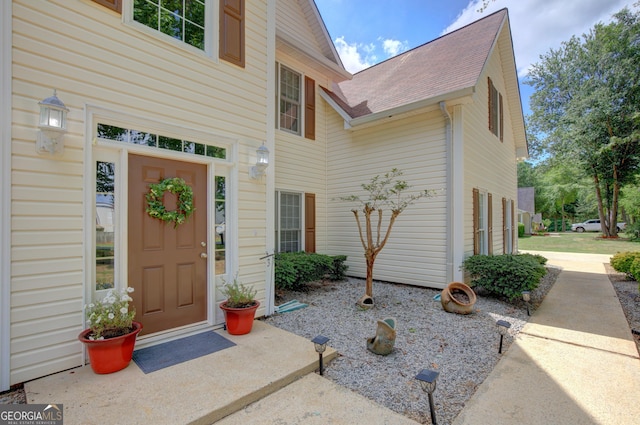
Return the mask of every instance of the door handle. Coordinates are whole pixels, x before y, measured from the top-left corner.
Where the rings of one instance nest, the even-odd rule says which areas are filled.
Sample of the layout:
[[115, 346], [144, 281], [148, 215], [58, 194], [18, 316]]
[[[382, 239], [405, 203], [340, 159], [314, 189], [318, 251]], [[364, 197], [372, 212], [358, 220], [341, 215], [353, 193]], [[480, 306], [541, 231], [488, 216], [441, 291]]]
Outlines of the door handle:
[[208, 258], [208, 255], [207, 254], [203, 252], [203, 253], [200, 254], [200, 257], [204, 259]]

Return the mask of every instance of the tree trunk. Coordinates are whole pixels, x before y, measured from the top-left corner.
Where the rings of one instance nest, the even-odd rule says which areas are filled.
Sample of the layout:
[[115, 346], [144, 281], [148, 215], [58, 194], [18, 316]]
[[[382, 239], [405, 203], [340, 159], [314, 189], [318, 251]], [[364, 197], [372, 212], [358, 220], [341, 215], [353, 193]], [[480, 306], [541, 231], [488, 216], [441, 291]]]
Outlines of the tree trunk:
[[617, 236], [617, 224], [618, 206], [618, 202], [620, 187], [617, 174], [617, 168], [618, 167], [614, 166], [614, 171], [613, 194], [612, 203], [610, 211], [610, 236]]
[[373, 280], [373, 271], [375, 259], [375, 255], [373, 252], [367, 251], [366, 256], [365, 254], [366, 260], [367, 269], [366, 282], [366, 287], [365, 292], [367, 296], [373, 298], [373, 292], [372, 288]]
[[597, 198], [598, 212], [599, 216], [601, 225], [601, 229], [603, 233], [603, 236], [609, 236], [608, 229], [606, 225], [606, 218], [604, 212], [603, 205], [602, 196], [599, 183], [599, 179], [596, 171], [594, 170], [592, 171], [594, 172], [593, 177]]

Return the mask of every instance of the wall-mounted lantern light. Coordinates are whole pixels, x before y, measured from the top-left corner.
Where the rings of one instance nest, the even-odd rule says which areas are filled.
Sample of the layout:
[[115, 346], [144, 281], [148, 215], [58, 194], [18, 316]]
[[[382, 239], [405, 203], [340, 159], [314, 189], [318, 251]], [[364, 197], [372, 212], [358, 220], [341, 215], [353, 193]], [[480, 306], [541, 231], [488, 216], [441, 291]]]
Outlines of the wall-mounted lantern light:
[[56, 89], [53, 95], [39, 102], [40, 107], [39, 130], [36, 142], [36, 151], [41, 154], [48, 153], [52, 155], [56, 153], [62, 153], [64, 148], [63, 136], [67, 131], [67, 113], [69, 110], [64, 104], [56, 95]]
[[256, 164], [250, 167], [250, 170], [249, 174], [252, 179], [258, 179], [264, 175], [265, 171], [269, 164], [269, 151], [263, 143], [256, 151], [257, 157]]

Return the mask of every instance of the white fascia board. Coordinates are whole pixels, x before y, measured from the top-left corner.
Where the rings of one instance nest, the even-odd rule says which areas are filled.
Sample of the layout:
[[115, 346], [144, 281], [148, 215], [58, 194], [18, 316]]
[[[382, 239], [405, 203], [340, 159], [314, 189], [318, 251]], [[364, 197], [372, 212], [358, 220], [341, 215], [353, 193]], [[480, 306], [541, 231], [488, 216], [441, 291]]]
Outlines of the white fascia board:
[[471, 97], [475, 92], [475, 87], [469, 87], [435, 97], [426, 99], [386, 110], [350, 120], [349, 125], [354, 127], [372, 122], [378, 120], [387, 118], [430, 106], [437, 106], [441, 102], [446, 101], [448, 105], [472, 103]]
[[321, 89], [319, 92], [320, 96], [342, 117], [345, 122], [345, 129], [352, 128], [349, 124], [352, 118], [350, 116], [336, 101], [323, 90]]
[[322, 71], [326, 72], [336, 81], [350, 80], [352, 78], [352, 74], [347, 71], [341, 66], [325, 57], [316, 53], [314, 49], [310, 46], [306, 45], [292, 36], [277, 28], [276, 31], [276, 41], [281, 42], [293, 49], [299, 54], [316, 65], [320, 67]]

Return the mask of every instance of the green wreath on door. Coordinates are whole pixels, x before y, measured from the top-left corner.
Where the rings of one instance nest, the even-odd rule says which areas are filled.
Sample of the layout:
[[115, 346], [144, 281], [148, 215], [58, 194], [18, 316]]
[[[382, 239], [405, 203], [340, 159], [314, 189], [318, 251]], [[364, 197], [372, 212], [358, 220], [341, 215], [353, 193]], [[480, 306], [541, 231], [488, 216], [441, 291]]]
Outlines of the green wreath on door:
[[[165, 179], [158, 183], [153, 183], [149, 185], [149, 191], [146, 195], [147, 206], [146, 211], [150, 217], [159, 219], [166, 222], [174, 222], [174, 229], [179, 225], [184, 223], [189, 216], [196, 210], [193, 207], [193, 190], [183, 179], [176, 177]], [[171, 211], [167, 210], [163, 202], [164, 193], [167, 191], [177, 196], [177, 208]]]

